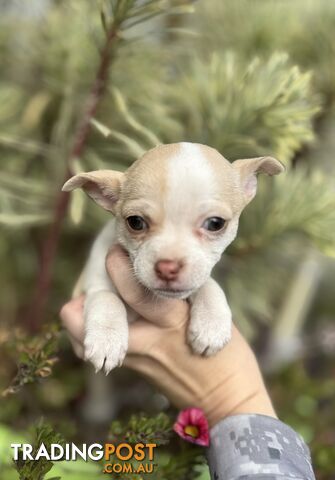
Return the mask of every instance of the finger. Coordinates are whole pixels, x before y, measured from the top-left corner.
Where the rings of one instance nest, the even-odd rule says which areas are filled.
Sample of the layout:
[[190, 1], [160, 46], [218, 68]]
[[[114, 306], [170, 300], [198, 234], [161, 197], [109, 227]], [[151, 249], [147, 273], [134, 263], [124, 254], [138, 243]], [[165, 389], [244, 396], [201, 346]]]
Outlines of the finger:
[[106, 260], [106, 268], [114, 284], [122, 298], [141, 316], [162, 326], [172, 326], [181, 322], [181, 318], [186, 322], [188, 314], [188, 304], [184, 301], [157, 297], [143, 287], [134, 276], [128, 255], [120, 246], [114, 246], [109, 253]]
[[[129, 333], [128, 354], [148, 354], [150, 350], [153, 345], [160, 341], [161, 334], [162, 330], [161, 327], [157, 326], [153, 323], [141, 319], [137, 320], [129, 325]], [[165, 328], [163, 331], [166, 332]]]
[[85, 355], [84, 347], [82, 343], [81, 343], [73, 337], [68, 333], [68, 337], [69, 339], [76, 356], [81, 359], [84, 359]]
[[80, 343], [79, 344], [83, 343], [85, 334], [84, 325], [84, 318], [83, 313], [84, 299], [84, 295], [72, 300], [63, 306], [60, 312], [60, 316], [63, 325], [69, 333], [73, 339]]

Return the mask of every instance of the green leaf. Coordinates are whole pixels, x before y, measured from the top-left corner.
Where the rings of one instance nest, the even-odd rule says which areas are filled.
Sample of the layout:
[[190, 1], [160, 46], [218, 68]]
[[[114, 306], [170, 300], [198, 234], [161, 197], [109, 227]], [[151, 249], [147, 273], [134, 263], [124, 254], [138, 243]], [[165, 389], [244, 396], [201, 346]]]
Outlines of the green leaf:
[[142, 134], [145, 139], [148, 140], [151, 146], [155, 146], [162, 143], [155, 133], [147, 128], [142, 124], [134, 118], [134, 116], [130, 113], [128, 108], [124, 97], [119, 89], [113, 87], [112, 92], [114, 96], [117, 108], [122, 115], [128, 125], [136, 132]]
[[100, 122], [95, 119], [91, 119], [91, 124], [105, 137], [112, 137], [117, 140], [121, 142], [126, 147], [130, 154], [136, 158], [142, 155], [146, 150], [138, 144], [135, 140], [128, 136], [124, 134], [113, 129], [111, 129], [104, 125]]

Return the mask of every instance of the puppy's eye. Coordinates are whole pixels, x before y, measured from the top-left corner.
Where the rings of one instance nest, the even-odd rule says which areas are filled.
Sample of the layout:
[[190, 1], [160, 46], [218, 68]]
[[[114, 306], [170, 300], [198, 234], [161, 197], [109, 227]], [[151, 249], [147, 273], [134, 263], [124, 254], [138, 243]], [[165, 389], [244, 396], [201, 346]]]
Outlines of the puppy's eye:
[[137, 231], [141, 231], [145, 230], [148, 226], [146, 222], [142, 217], [134, 215], [135, 216], [131, 216], [127, 217], [126, 221], [128, 225], [132, 230]]
[[202, 226], [202, 228], [212, 232], [220, 231], [224, 226], [226, 222], [223, 218], [219, 217], [211, 217], [206, 219]]

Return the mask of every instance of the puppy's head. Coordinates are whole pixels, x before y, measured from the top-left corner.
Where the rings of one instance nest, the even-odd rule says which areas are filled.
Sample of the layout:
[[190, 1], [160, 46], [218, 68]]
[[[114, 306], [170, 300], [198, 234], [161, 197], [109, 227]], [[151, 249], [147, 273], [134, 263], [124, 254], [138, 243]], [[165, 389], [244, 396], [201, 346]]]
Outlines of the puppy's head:
[[107, 170], [84, 173], [74, 176], [62, 188], [67, 191], [80, 187], [100, 205], [115, 215], [119, 243], [127, 250], [133, 263], [134, 271], [139, 281], [149, 289], [159, 295], [181, 298], [186, 298], [206, 281], [222, 253], [235, 237], [237, 232], [239, 217], [243, 209], [255, 196], [257, 187], [257, 174], [262, 173], [273, 175], [280, 173], [285, 169], [281, 163], [270, 157], [262, 157], [236, 161], [231, 164], [214, 149], [200, 144], [180, 143], [159, 146], [149, 151], [137, 161], [124, 173]]

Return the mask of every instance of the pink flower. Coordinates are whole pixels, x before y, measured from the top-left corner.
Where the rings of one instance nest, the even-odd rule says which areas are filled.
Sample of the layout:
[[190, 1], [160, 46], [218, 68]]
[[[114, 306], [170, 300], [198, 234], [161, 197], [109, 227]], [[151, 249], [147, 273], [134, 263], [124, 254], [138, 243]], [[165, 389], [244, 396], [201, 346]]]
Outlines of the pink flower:
[[173, 430], [182, 438], [187, 441], [198, 445], [205, 446], [209, 446], [209, 429], [207, 420], [204, 413], [201, 409], [197, 408], [188, 408], [181, 411], [178, 416], [176, 422], [173, 427]]

